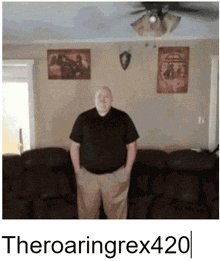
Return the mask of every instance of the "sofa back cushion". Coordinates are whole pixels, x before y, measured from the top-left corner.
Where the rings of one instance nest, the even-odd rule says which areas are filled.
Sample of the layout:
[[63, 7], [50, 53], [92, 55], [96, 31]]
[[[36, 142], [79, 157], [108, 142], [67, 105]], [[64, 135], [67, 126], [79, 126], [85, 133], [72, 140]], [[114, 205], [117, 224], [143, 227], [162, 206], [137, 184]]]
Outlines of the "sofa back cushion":
[[3, 157], [3, 176], [4, 178], [8, 178], [14, 176], [18, 176], [22, 174], [23, 168], [22, 164], [21, 157], [20, 155], [12, 154], [4, 154]]
[[158, 169], [162, 169], [165, 167], [167, 159], [169, 154], [164, 151], [153, 149], [139, 149], [137, 152], [136, 158], [136, 162], [140, 162], [144, 164], [145, 165], [158, 168]]
[[48, 167], [54, 167], [62, 165], [66, 162], [68, 161], [68, 152], [61, 148], [57, 148], [50, 147], [46, 148], [40, 148], [32, 150], [26, 151], [21, 155], [22, 162], [24, 167], [28, 169], [29, 168], [35, 167], [40, 165], [44, 165]]
[[209, 170], [214, 168], [217, 157], [215, 154], [207, 153], [201, 153], [191, 150], [187, 149], [189, 150], [182, 150], [171, 152], [168, 158], [167, 162], [168, 166], [174, 170], [181, 170], [198, 171]]

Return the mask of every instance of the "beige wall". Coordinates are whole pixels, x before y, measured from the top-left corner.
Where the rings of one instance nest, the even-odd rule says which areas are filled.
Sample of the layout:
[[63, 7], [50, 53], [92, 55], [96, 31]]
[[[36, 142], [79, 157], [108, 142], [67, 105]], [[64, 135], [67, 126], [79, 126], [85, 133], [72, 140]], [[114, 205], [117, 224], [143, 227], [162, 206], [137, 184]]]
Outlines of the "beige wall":
[[[34, 59], [34, 82], [36, 141], [36, 147], [53, 146], [68, 146], [71, 141], [60, 141], [61, 137], [68, 138], [73, 124], [78, 114], [93, 107], [93, 95], [96, 88], [103, 85], [109, 86], [112, 90], [114, 98], [113, 106], [127, 112], [133, 120], [140, 135], [137, 146], [163, 148], [169, 146], [187, 146], [197, 148], [208, 148], [209, 91], [210, 87], [211, 55], [218, 55], [218, 40], [213, 40], [161, 41], [157, 43], [157, 48], [153, 48], [153, 42], [148, 42], [149, 46], [145, 48], [145, 42], [102, 44], [34, 45], [3, 45], [3, 59]], [[189, 75], [188, 94], [156, 94], [158, 46], [186, 46], [190, 47]], [[48, 80], [47, 73], [47, 49], [74, 49], [90, 48], [91, 52], [91, 80]], [[127, 46], [131, 50], [132, 58], [128, 69], [124, 72], [119, 61], [119, 55]], [[198, 116], [205, 116], [205, 123], [199, 126], [198, 122]]]

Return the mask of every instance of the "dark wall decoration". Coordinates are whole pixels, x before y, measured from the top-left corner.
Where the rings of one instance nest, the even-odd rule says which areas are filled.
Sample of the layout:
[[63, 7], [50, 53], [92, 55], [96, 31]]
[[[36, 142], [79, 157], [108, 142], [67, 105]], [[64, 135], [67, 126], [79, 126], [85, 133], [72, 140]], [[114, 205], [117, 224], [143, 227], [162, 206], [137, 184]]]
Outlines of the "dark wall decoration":
[[91, 64], [90, 49], [69, 49], [61, 50], [63, 49], [59, 49], [57, 50], [47, 50], [47, 54], [48, 74], [48, 79], [57, 80], [57, 79], [70, 80], [74, 80], [89, 79], [91, 78], [90, 73]]
[[120, 62], [123, 69], [126, 70], [130, 62], [131, 58], [131, 54], [129, 52], [125, 51], [119, 55]]
[[158, 51], [158, 65], [157, 88], [157, 93], [187, 93], [188, 89], [188, 79], [189, 57], [189, 47], [160, 47]]

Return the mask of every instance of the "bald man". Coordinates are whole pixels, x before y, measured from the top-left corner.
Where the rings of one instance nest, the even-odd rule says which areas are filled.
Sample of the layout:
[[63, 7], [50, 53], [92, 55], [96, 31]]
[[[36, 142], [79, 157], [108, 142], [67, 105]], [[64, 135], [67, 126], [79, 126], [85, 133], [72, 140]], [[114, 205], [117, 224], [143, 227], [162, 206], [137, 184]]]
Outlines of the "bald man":
[[127, 219], [127, 198], [130, 180], [131, 171], [136, 155], [136, 141], [139, 137], [136, 129], [130, 117], [124, 112], [112, 107], [113, 98], [111, 91], [108, 87], [102, 87], [95, 92], [95, 107], [87, 111], [80, 114], [76, 120], [70, 135], [72, 142], [70, 149], [71, 158], [76, 176], [77, 186], [77, 195], [78, 215], [79, 219], [98, 219], [100, 206], [102, 200], [105, 213], [108, 219]]

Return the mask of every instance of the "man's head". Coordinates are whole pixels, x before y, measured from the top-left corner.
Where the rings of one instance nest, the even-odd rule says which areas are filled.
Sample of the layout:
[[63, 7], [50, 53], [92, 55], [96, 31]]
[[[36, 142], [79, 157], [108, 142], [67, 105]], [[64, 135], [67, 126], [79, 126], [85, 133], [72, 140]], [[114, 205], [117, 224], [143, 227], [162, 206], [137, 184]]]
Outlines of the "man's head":
[[111, 108], [112, 102], [113, 100], [111, 90], [107, 87], [102, 87], [96, 91], [95, 96], [95, 105], [98, 112], [101, 116], [103, 116], [107, 114]]

